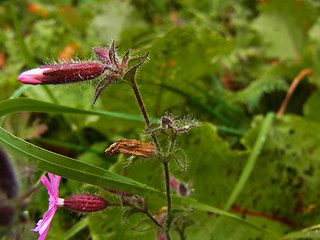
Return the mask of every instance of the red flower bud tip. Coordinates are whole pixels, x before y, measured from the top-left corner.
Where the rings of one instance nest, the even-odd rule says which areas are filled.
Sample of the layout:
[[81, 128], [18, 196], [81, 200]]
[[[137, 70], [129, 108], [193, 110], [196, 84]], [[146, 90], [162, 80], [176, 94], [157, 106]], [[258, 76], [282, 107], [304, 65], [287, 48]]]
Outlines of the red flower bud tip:
[[78, 195], [73, 195], [69, 197], [64, 199], [63, 203], [63, 207], [64, 207], [73, 211], [84, 212], [93, 212], [102, 210], [108, 206], [109, 205], [107, 201], [103, 198], [95, 195], [87, 194], [76, 194]]
[[52, 65], [48, 65], [42, 66], [38, 68], [32, 69], [24, 72], [19, 75], [18, 80], [23, 83], [36, 85], [37, 84], [62, 84], [83, 81], [93, 79], [104, 73], [105, 67], [101, 64], [93, 62], [87, 62], [83, 63], [67, 63]]

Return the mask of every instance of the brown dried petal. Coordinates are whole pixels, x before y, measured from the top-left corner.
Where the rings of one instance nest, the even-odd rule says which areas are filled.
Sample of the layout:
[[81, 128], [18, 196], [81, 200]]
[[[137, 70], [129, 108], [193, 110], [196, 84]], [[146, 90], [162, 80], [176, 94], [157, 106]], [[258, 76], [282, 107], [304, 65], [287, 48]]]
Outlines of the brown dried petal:
[[156, 152], [156, 148], [153, 144], [149, 143], [145, 143], [134, 139], [122, 139], [120, 140], [115, 142], [108, 147], [105, 151], [108, 155], [112, 156], [120, 153], [132, 155], [146, 157], [144, 158], [149, 158], [153, 156]]

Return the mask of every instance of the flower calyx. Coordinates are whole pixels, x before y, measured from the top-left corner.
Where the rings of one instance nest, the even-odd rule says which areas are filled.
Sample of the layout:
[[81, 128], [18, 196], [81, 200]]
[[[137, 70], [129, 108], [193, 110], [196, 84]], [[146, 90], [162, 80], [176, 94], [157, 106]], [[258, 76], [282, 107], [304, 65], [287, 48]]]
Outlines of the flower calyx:
[[108, 50], [104, 48], [98, 47], [94, 48], [94, 52], [96, 56], [105, 66], [107, 72], [104, 77], [104, 79], [100, 81], [97, 87], [92, 105], [93, 106], [99, 96], [106, 87], [117, 81], [122, 80], [126, 81], [131, 87], [135, 82], [135, 75], [138, 68], [144, 63], [147, 58], [149, 53], [143, 56], [135, 57], [130, 59], [130, 51], [128, 50], [121, 61], [116, 55], [114, 41], [113, 41]]
[[181, 119], [175, 119], [170, 113], [166, 113], [161, 119], [161, 122], [159, 127], [155, 127], [154, 125], [148, 128], [142, 135], [149, 135], [157, 132], [161, 132], [162, 134], [167, 135], [170, 139], [174, 140], [180, 133], [183, 133], [187, 131], [191, 128], [193, 127], [200, 126], [200, 124], [196, 121], [189, 118], [185, 117]]

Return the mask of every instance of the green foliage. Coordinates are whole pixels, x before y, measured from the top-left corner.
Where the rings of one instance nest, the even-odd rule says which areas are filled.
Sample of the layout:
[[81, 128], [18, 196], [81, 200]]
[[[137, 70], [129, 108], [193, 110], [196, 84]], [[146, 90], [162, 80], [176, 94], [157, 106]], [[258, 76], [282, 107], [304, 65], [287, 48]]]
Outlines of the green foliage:
[[[148, 60], [138, 69], [136, 78], [147, 112], [155, 124], [167, 111], [180, 118], [191, 116], [203, 124], [176, 138], [176, 148], [181, 156], [186, 156], [187, 170], [183, 172], [171, 156], [169, 165], [172, 176], [187, 188], [187, 198], [172, 190], [173, 209], [178, 217], [170, 230], [172, 239], [179, 239], [179, 227], [185, 226], [184, 235], [186, 239], [319, 239], [319, 187], [320, 151], [319, 146], [320, 56], [320, 5], [317, 0], [251, 1], [218, 0], [130, 1], [94, 0], [68, 1], [24, 1], [8, 0], [0, 3], [0, 113], [1, 119], [0, 146], [12, 154], [21, 185], [20, 196], [26, 193], [35, 183], [43, 170], [58, 174], [69, 180], [61, 185], [61, 197], [88, 190], [100, 194], [109, 201], [120, 203], [120, 197], [92, 185], [139, 194], [147, 204], [151, 215], [166, 205], [165, 189], [162, 166], [156, 157], [148, 159], [137, 158], [129, 168], [124, 169], [128, 156], [106, 157], [104, 151], [111, 143], [123, 138], [141, 138], [140, 134], [146, 130], [140, 111], [130, 87], [122, 82], [111, 84], [100, 96], [94, 108], [90, 109], [97, 81], [55, 86], [23, 86], [16, 80], [21, 71], [63, 59], [98, 61], [91, 52], [94, 46], [107, 47], [114, 39], [119, 59], [130, 48], [132, 56], [140, 56], [149, 52]], [[159, 229], [147, 216], [128, 207], [121, 206], [82, 216], [59, 209], [51, 225], [47, 239], [155, 239]], [[29, 231], [47, 208], [47, 193], [43, 186], [29, 198], [27, 208], [30, 218], [27, 224], [17, 222], [6, 229], [0, 228], [0, 239], [13, 239], [22, 232], [21, 239], [34, 239], [36, 234]], [[269, 112], [278, 110], [294, 78], [304, 69], [312, 69], [312, 74], [302, 79], [292, 95], [284, 115], [275, 117]], [[162, 148], [168, 150], [164, 136], [157, 132]], [[145, 136], [142, 141], [151, 142], [151, 137]], [[13, 234], [5, 236], [1, 235], [8, 230]]]

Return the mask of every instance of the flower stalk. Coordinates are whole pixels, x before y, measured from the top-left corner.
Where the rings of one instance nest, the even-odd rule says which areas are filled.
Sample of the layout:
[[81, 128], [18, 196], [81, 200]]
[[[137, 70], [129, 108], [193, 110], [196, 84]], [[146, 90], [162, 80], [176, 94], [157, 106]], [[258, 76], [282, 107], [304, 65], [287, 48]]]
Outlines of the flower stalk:
[[[169, 230], [170, 226], [171, 210], [171, 203], [170, 182], [170, 177], [167, 159], [167, 157], [160, 157], [165, 155], [161, 154], [158, 154], [158, 158], [162, 163], [164, 168], [165, 176], [166, 193], [167, 199], [167, 210], [166, 227], [165, 225], [166, 231], [166, 236], [167, 240], [171, 240]], [[134, 77], [132, 83], [132, 86], [141, 111], [145, 120], [147, 127], [151, 126], [150, 125], [150, 121], [146, 111], [141, 97], [139, 92]], [[157, 138], [154, 132], [150, 133], [150, 134], [157, 149], [158, 153], [161, 153], [161, 149]], [[173, 152], [174, 142], [174, 141], [171, 141], [169, 151]]]

